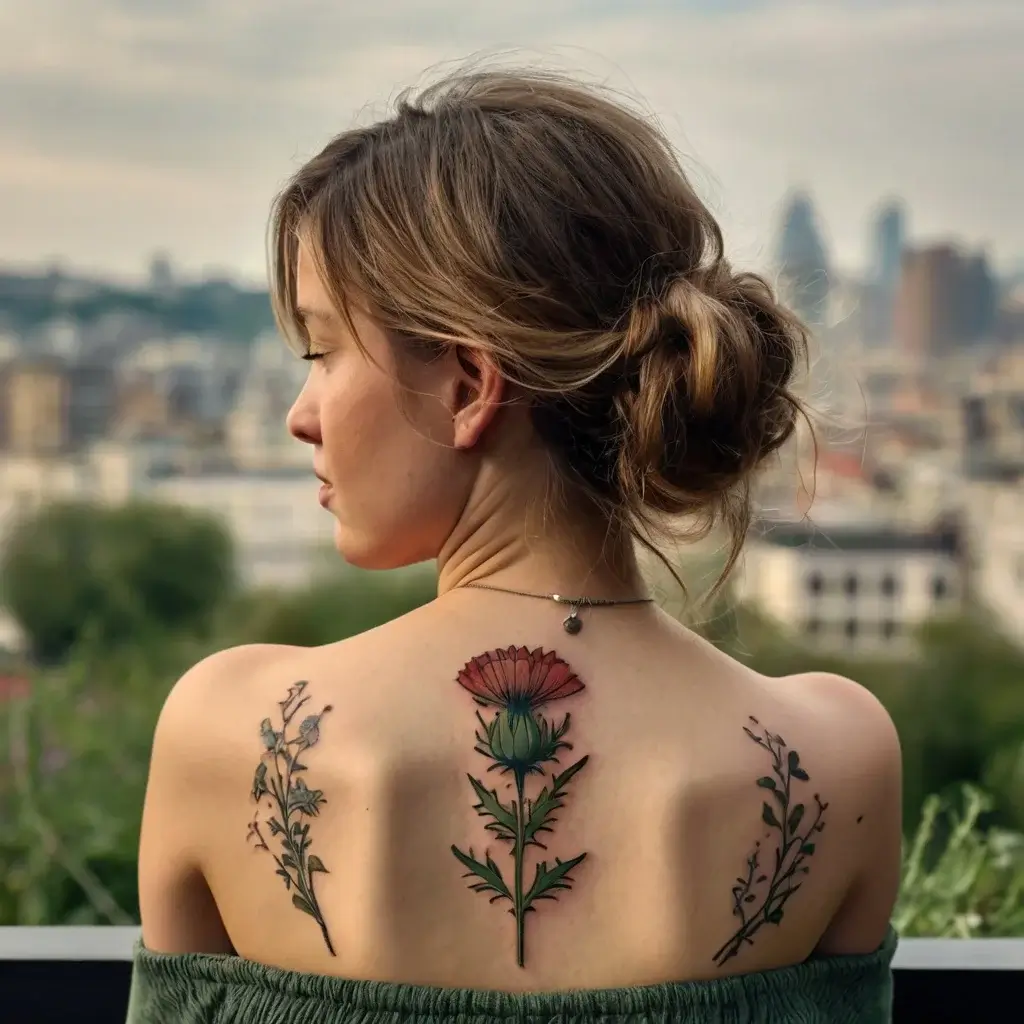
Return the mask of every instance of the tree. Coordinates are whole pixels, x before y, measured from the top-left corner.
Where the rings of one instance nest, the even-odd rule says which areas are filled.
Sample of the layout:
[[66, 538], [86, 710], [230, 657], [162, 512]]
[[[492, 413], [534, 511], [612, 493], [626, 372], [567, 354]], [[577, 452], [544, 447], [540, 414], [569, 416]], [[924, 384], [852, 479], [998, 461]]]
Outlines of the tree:
[[230, 537], [217, 521], [206, 514], [165, 505], [137, 504], [109, 507], [76, 502], [50, 505], [18, 522], [12, 531], [0, 562], [0, 598], [26, 635], [34, 657], [47, 664], [60, 660], [79, 642], [87, 638], [107, 647], [153, 631], [199, 629], [234, 587], [234, 552]]
[[137, 862], [138, 835], [152, 739], [160, 709], [173, 683], [193, 664], [211, 652], [212, 641], [183, 637], [149, 637], [145, 643], [123, 644], [112, 650], [82, 644], [63, 664], [34, 671], [28, 695], [0, 704], [0, 822], [0, 925], [131, 924], [138, 921]]
[[418, 572], [372, 573], [347, 569], [343, 572], [321, 579], [303, 590], [256, 592], [242, 595], [226, 609], [220, 625], [227, 644], [267, 643], [303, 646], [317, 646], [339, 641], [390, 621], [428, 602], [436, 595], [436, 582], [431, 574]]
[[[28, 696], [0, 704], [0, 890], [0, 925], [123, 924], [138, 921], [137, 844], [150, 749], [159, 711], [177, 677], [215, 649], [248, 642], [324, 644], [382, 624], [429, 600], [435, 588], [429, 573], [370, 574], [345, 572], [303, 591], [235, 596], [210, 623], [224, 631], [202, 636], [150, 632], [111, 647], [82, 641], [61, 664], [34, 672]], [[120, 554], [130, 563], [135, 555], [129, 544]]]

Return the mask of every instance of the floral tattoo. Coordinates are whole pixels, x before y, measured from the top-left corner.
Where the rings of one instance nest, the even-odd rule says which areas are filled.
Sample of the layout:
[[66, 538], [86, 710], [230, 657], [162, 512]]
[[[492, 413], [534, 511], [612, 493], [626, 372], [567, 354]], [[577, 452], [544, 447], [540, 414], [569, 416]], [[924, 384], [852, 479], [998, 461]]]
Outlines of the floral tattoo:
[[485, 850], [483, 862], [453, 845], [452, 853], [467, 870], [464, 877], [474, 879], [471, 890], [491, 894], [489, 902], [508, 901], [516, 928], [516, 954], [518, 966], [525, 966], [524, 937], [526, 916], [540, 899], [556, 899], [560, 891], [569, 890], [574, 882], [570, 873], [587, 858], [585, 852], [565, 861], [555, 856], [553, 864], [544, 859], [535, 864], [533, 881], [527, 886], [524, 880], [526, 852], [530, 846], [547, 850], [539, 835], [552, 832], [557, 812], [564, 806], [567, 784], [588, 762], [587, 755], [552, 776], [534, 797], [526, 796], [527, 777], [545, 774], [544, 764], [559, 761], [558, 752], [573, 749], [565, 738], [571, 724], [568, 712], [559, 724], [537, 713], [542, 706], [571, 696], [584, 689], [584, 684], [554, 652], [522, 647], [490, 651], [469, 661], [457, 675], [457, 682], [473, 696], [478, 706], [497, 710], [489, 719], [477, 711], [476, 751], [492, 762], [487, 770], [512, 775], [516, 797], [506, 804], [478, 778], [467, 776], [477, 800], [474, 809], [489, 822], [484, 828], [494, 837], [510, 845], [514, 873], [510, 884], [496, 861]]
[[825, 827], [823, 816], [828, 804], [821, 801], [819, 794], [814, 793], [815, 810], [813, 816], [805, 814], [805, 803], [795, 802], [792, 791], [793, 781], [809, 782], [809, 775], [801, 765], [798, 753], [788, 748], [783, 738], [764, 729], [756, 718], [750, 716], [748, 721], [760, 731], [744, 726], [745, 734], [772, 756], [772, 774], [758, 778], [756, 785], [771, 794], [777, 807], [767, 801], [763, 802], [762, 821], [770, 829], [778, 833], [773, 868], [762, 870], [760, 840], [747, 860], [745, 876], [737, 877], [732, 890], [733, 914], [741, 922], [734, 933], [712, 958], [720, 967], [735, 956], [745, 944], [751, 944], [756, 933], [766, 924], [779, 925], [783, 919], [785, 905], [802, 884], [797, 878], [810, 872], [804, 861], [815, 853], [815, 838]]
[[[289, 688], [286, 698], [279, 703], [282, 719], [281, 731], [277, 731], [268, 717], [260, 725], [260, 738], [264, 749], [254, 775], [251, 795], [256, 804], [253, 820], [249, 823], [248, 838], [255, 841], [255, 848], [271, 852], [277, 865], [276, 875], [281, 876], [296, 908], [312, 917], [318, 924], [328, 950], [332, 956], [336, 955], [314, 888], [314, 875], [328, 872], [318, 855], [307, 853], [311, 844], [308, 819], [318, 816], [320, 805], [326, 802], [321, 789], [309, 789], [301, 773], [308, 768], [300, 760], [301, 755], [318, 742], [321, 717], [333, 708], [327, 704], [319, 713], [308, 715], [301, 720], [294, 735], [288, 736], [289, 727], [300, 708], [308, 702], [309, 696], [302, 696], [308, 682], [300, 681]], [[279, 836], [280, 854], [271, 851], [261, 829], [260, 811], [265, 797], [268, 813], [264, 821], [271, 839]]]

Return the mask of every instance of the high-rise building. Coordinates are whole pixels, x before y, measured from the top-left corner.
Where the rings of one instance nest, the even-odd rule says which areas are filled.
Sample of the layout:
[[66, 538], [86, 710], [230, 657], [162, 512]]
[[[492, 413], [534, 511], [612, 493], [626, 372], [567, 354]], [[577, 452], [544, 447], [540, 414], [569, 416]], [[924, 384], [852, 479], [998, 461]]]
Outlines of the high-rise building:
[[996, 326], [999, 303], [999, 290], [986, 255], [982, 252], [967, 257], [964, 261], [962, 285], [963, 289], [961, 313], [963, 334], [968, 341], [989, 338], [993, 335]]
[[897, 200], [892, 200], [885, 203], [879, 210], [873, 222], [871, 263], [869, 276], [871, 283], [889, 294], [894, 294], [898, 285], [905, 239], [905, 218], [902, 204]]
[[806, 193], [798, 192], [792, 195], [787, 203], [782, 219], [775, 259], [779, 277], [780, 292], [784, 301], [806, 322], [812, 325], [824, 324], [829, 292], [829, 271], [827, 254], [811, 199]]
[[169, 255], [161, 250], [154, 255], [149, 266], [149, 285], [151, 292], [164, 299], [174, 293], [177, 284]]
[[905, 252], [896, 303], [896, 334], [901, 347], [912, 356], [941, 355], [990, 337], [994, 329], [997, 299], [996, 289], [985, 254], [964, 255], [949, 243]]
[[871, 344], [888, 344], [893, 336], [896, 299], [899, 287], [905, 236], [905, 219], [902, 205], [895, 199], [884, 204], [879, 210], [872, 224], [869, 265], [864, 294], [862, 326], [865, 341]]

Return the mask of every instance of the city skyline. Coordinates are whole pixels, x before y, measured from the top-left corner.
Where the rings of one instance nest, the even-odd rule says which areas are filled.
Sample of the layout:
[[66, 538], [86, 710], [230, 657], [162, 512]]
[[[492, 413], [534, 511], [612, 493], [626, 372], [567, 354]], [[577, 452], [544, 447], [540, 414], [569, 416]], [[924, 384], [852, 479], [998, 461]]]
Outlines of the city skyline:
[[835, 268], [862, 271], [868, 259], [870, 221], [879, 205], [894, 195], [905, 198], [911, 246], [952, 238], [972, 249], [987, 248], [1000, 272], [1024, 260], [1024, 221], [1008, 215], [1019, 201], [1019, 145], [1005, 125], [1024, 122], [1024, 8], [1014, 0], [914, 0], [816, 3], [762, 0], [668, 3], [658, 0], [545, 3], [529, 0], [512, 9], [481, 9], [466, 0], [398, 0], [354, 13], [314, 0], [284, 10], [268, 0], [178, 0], [174, 5], [104, 0], [85, 9], [66, 0], [41, 0], [29, 10], [0, 3], [0, 83], [9, 102], [0, 123], [0, 263], [38, 266], [59, 258], [74, 269], [141, 278], [155, 249], [167, 250], [187, 277], [215, 267], [249, 283], [263, 280], [263, 236], [270, 199], [289, 173], [333, 133], [380, 113], [400, 86], [422, 81], [423, 70], [474, 53], [525, 47], [525, 56], [588, 71], [646, 101], [676, 144], [699, 192], [723, 222], [730, 254], [742, 265], [767, 265], [785, 201], [795, 187], [811, 193]]

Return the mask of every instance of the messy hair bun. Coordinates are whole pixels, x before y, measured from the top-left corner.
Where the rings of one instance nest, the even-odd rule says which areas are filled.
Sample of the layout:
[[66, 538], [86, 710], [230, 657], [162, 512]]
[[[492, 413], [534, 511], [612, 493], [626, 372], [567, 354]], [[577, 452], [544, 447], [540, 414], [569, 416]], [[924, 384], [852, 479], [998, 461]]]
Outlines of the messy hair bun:
[[561, 454], [566, 468], [601, 502], [625, 509], [649, 532], [667, 518], [692, 517], [700, 534], [723, 522], [736, 542], [736, 553], [749, 525], [750, 510], [749, 486], [755, 469], [791, 436], [802, 407], [789, 389], [806, 338], [799, 320], [775, 302], [769, 285], [752, 273], [733, 274], [721, 258], [709, 270], [668, 279], [661, 288], [636, 299], [623, 321], [620, 363], [581, 389], [535, 401], [534, 422], [542, 437]]
[[702, 532], [724, 522], [734, 538], [727, 572], [739, 552], [749, 521], [752, 472], [792, 434], [801, 408], [790, 387], [797, 364], [806, 353], [807, 335], [761, 277], [729, 268], [719, 226], [691, 187], [667, 140], [652, 124], [602, 93], [551, 73], [494, 71], [457, 75], [400, 102], [394, 118], [340, 135], [300, 170], [278, 199], [273, 220], [274, 308], [285, 331], [296, 326], [295, 277], [298, 232], [304, 230], [327, 283], [341, 303], [353, 290], [367, 297], [386, 326], [401, 336], [486, 348], [510, 380], [531, 396], [533, 424], [573, 487], [599, 505], [609, 518], [645, 541], [663, 523], [686, 516]]

